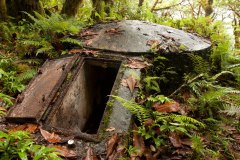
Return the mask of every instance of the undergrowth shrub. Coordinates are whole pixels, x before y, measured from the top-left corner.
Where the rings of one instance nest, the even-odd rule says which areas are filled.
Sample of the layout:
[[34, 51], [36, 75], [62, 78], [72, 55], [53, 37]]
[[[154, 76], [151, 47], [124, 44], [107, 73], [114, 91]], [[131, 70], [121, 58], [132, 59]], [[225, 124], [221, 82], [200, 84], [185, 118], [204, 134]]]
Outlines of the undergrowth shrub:
[[1, 137], [0, 146], [0, 160], [11, 160], [18, 159], [25, 160], [32, 159], [36, 160], [43, 159], [47, 160], [48, 159], [55, 160], [59, 160], [61, 159], [58, 155], [54, 148], [51, 148], [40, 145], [35, 144], [31, 138], [29, 133], [22, 131], [13, 132], [5, 133], [1, 131], [0, 132], [0, 139]]
[[[194, 130], [195, 131], [201, 129], [202, 129], [206, 126], [203, 123], [193, 118], [183, 115], [171, 113], [162, 113], [155, 111], [152, 110], [149, 104], [145, 106], [140, 105], [135, 102], [126, 100], [120, 97], [115, 96], [111, 96], [114, 98], [118, 101], [134, 115], [137, 119], [137, 120], [140, 124], [138, 128], [138, 134], [140, 134], [145, 140], [150, 141], [155, 144], [156, 147], [163, 145], [166, 141], [168, 137], [166, 136], [170, 133], [175, 133], [173, 132], [180, 134], [190, 137]], [[164, 96], [160, 96], [156, 97], [151, 97], [147, 103], [151, 104], [157, 100], [159, 103], [159, 100], [163, 104], [166, 102], [172, 101], [171, 100]]]
[[[24, 35], [19, 35], [19, 43], [18, 48], [23, 49], [24, 55], [31, 55], [47, 57], [53, 58], [66, 53], [69, 45], [76, 45], [81, 47], [82, 45], [81, 41], [70, 37], [71, 35], [79, 33], [80, 29], [84, 26], [81, 22], [74, 19], [66, 19], [59, 14], [53, 13], [49, 16], [43, 16], [35, 12], [35, 16], [26, 13], [30, 18], [33, 22], [32, 24], [26, 23], [30, 28], [24, 28], [22, 32], [31, 31]], [[25, 26], [26, 24], [22, 25]]]

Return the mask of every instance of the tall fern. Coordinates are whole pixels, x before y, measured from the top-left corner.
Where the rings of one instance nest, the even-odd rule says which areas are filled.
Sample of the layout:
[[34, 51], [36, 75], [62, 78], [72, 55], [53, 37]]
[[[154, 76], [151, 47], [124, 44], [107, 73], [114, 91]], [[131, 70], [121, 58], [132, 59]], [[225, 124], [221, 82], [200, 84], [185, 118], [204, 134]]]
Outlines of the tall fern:
[[143, 121], [151, 117], [151, 112], [147, 109], [140, 105], [139, 105], [132, 101], [129, 101], [117, 96], [112, 96], [114, 95], [110, 96], [114, 98], [118, 101], [126, 108], [134, 115], [138, 118], [141, 123], [145, 122]]

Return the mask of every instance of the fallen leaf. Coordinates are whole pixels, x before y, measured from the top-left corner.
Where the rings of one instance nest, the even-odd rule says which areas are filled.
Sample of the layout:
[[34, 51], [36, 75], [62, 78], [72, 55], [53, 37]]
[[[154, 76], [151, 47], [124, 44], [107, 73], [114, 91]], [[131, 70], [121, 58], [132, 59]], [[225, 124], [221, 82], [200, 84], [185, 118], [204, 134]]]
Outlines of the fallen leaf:
[[56, 143], [60, 142], [61, 138], [60, 136], [54, 133], [49, 133], [49, 132], [44, 130], [40, 128], [40, 131], [45, 140], [46, 140], [51, 143]]
[[189, 148], [188, 148], [184, 147], [186, 148], [181, 148], [174, 151], [172, 154], [176, 154], [184, 156], [188, 156], [188, 155], [192, 154], [193, 151]]
[[160, 43], [160, 41], [158, 40], [148, 40], [147, 43], [147, 45], [151, 46], [155, 45], [159, 45]]
[[134, 125], [133, 130], [133, 147], [136, 148], [137, 151], [133, 153], [129, 156], [131, 156], [131, 158], [135, 158], [137, 157], [141, 158], [145, 151], [145, 145], [143, 137], [137, 133], [137, 127], [138, 126]]
[[186, 139], [181, 139], [181, 144], [191, 147], [192, 146], [192, 142], [190, 138], [184, 138]]
[[81, 54], [90, 55], [94, 55], [98, 53], [98, 51], [93, 50], [79, 49], [73, 49], [68, 52], [71, 54]]
[[110, 28], [112, 29], [108, 29], [104, 32], [107, 33], [114, 34], [118, 34], [122, 32], [123, 31], [118, 29], [120, 28]]
[[137, 88], [137, 81], [131, 74], [127, 79], [123, 79], [121, 82], [122, 85], [126, 87], [129, 87], [131, 94], [136, 86]]
[[156, 160], [156, 158], [154, 158], [152, 153], [151, 149], [147, 148], [146, 150], [145, 148], [144, 155], [146, 160]]
[[17, 125], [16, 127], [10, 129], [10, 131], [14, 132], [19, 131], [24, 131], [27, 125], [25, 124], [21, 125]]
[[2, 111], [6, 112], [7, 110], [3, 107], [0, 106], [0, 111]]
[[56, 148], [56, 152], [59, 152], [59, 155], [66, 158], [72, 158], [77, 157], [77, 155], [73, 150], [69, 150], [66, 146], [62, 146], [50, 145], [50, 147]]
[[24, 130], [30, 133], [35, 133], [39, 126], [40, 125], [34, 124], [27, 124], [27, 128]]
[[26, 131], [30, 133], [35, 133], [38, 128], [38, 125], [36, 124], [25, 124], [21, 125], [18, 125], [15, 127], [9, 130], [14, 132], [19, 131]]
[[116, 133], [108, 140], [107, 145], [107, 153], [106, 157], [109, 158], [110, 154], [111, 156], [112, 154], [116, 148], [119, 141], [119, 137], [117, 133]]
[[180, 110], [180, 104], [174, 101], [172, 102], [167, 102], [163, 104], [162, 104], [158, 102], [154, 103], [152, 107], [157, 111], [160, 112], [168, 112], [166, 113], [176, 112]]
[[153, 119], [149, 118], [144, 121], [144, 125], [145, 127], [149, 127], [153, 125], [154, 123]]
[[85, 37], [99, 35], [97, 33], [90, 31], [84, 31], [86, 32], [82, 32], [80, 35], [81, 37]]
[[85, 43], [86, 46], [88, 46], [92, 44], [93, 42], [91, 39], [89, 41], [88, 39]]
[[145, 68], [151, 65], [145, 63], [145, 62], [138, 60], [130, 60], [126, 66], [133, 69], [140, 69]]
[[150, 148], [152, 152], [156, 152], [156, 148], [152, 145], [150, 145]]
[[115, 130], [115, 128], [114, 127], [110, 127], [106, 129], [107, 132], [111, 132]]
[[122, 140], [120, 140], [117, 145], [117, 149], [115, 150], [114, 151], [109, 157], [108, 160], [113, 160], [120, 159], [124, 157], [125, 157], [126, 147], [122, 144]]
[[84, 160], [97, 160], [97, 158], [93, 151], [93, 150], [90, 146], [87, 151], [87, 154]]
[[169, 138], [174, 147], [178, 148], [181, 147], [182, 147], [182, 143], [179, 137], [176, 133], [170, 133]]

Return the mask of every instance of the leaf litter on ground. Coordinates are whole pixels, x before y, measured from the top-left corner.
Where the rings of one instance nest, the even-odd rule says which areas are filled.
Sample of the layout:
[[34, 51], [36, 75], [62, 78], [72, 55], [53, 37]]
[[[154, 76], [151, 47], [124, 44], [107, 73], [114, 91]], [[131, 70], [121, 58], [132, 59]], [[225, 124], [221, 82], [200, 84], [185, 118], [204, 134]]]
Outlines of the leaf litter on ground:
[[55, 132], [51, 133], [47, 131], [45, 129], [44, 131], [41, 127], [40, 130], [41, 135], [44, 137], [45, 141], [46, 140], [50, 143], [57, 143], [61, 141], [61, 137], [57, 134], [53, 133]]

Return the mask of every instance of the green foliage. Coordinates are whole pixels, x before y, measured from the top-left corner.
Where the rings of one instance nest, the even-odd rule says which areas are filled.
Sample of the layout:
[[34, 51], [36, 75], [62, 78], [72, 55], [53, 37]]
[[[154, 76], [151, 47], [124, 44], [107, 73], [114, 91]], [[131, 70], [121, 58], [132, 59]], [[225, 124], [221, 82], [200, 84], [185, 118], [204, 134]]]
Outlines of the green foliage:
[[44, 146], [36, 145], [30, 137], [30, 136], [27, 132], [21, 131], [6, 133], [0, 131], [0, 137], [3, 141], [0, 141], [0, 154], [1, 160], [9, 160], [18, 159], [25, 160], [32, 159], [34, 160], [45, 159], [59, 160], [61, 159], [57, 156], [57, 152], [54, 152], [55, 148], [49, 148]]
[[146, 85], [145, 87], [147, 91], [151, 91], [152, 90], [153, 91], [160, 92], [160, 88], [157, 80], [161, 79], [158, 77], [154, 77], [146, 76], [148, 77], [144, 78], [144, 81]]
[[5, 102], [7, 106], [13, 105], [13, 102], [10, 100], [13, 99], [13, 98], [7, 95], [0, 92], [0, 99], [4, 102]]
[[142, 106], [137, 104], [133, 101], [129, 101], [117, 96], [110, 96], [112, 97], [119, 101], [119, 102], [133, 114], [137, 117], [140, 122], [143, 123], [144, 121], [145, 120], [151, 117], [151, 112], [147, 109], [143, 107]]
[[[19, 43], [24, 45], [28, 50], [25, 49], [25, 54], [29, 54], [30, 55], [35, 54], [35, 56], [44, 55], [51, 58], [56, 57], [60, 55], [67, 49], [67, 45], [76, 45], [81, 47], [82, 45], [81, 41], [69, 37], [70, 34], [77, 34], [83, 26], [80, 22], [73, 19], [66, 19], [60, 15], [56, 13], [54, 13], [49, 16], [43, 16], [35, 12], [35, 16], [25, 13], [26, 14], [30, 17], [34, 24], [30, 24], [29, 28], [24, 28], [22, 32], [26, 32], [25, 30], [29, 29], [30, 27], [31, 31], [31, 32], [21, 36]], [[22, 25], [26, 27], [26, 24]]]
[[26, 83], [36, 74], [36, 70], [25, 63], [21, 62], [22, 63], [18, 62], [18, 58], [10, 54], [8, 55], [2, 54], [4, 55], [0, 55], [0, 90], [2, 93], [9, 94], [13, 96], [22, 91], [25, 89], [25, 83]]
[[5, 72], [4, 70], [0, 69], [0, 77], [3, 84], [3, 88], [2, 90], [7, 93], [15, 93], [23, 91], [25, 88], [25, 86], [20, 82], [16, 76], [16, 72], [15, 71]]
[[0, 37], [3, 38], [4, 41], [10, 41], [11, 39], [11, 31], [12, 33], [11, 28], [12, 24], [10, 23], [4, 22], [0, 22]]
[[239, 97], [240, 91], [233, 88], [227, 87], [223, 87], [213, 83], [216, 83], [214, 81], [200, 80], [189, 84], [188, 89], [189, 87], [189, 89], [195, 97], [195, 98], [190, 99], [189, 102], [193, 107], [195, 111], [200, 113], [200, 115], [206, 118], [210, 117], [213, 118], [217, 118], [218, 116], [217, 112], [224, 110], [226, 110], [222, 112], [229, 112], [229, 114], [233, 114], [235, 110], [236, 115], [238, 110], [234, 107], [239, 106], [240, 102], [240, 98]]
[[209, 70], [210, 67], [207, 61], [205, 60], [200, 56], [196, 54], [190, 53], [188, 54], [187, 54], [190, 59], [192, 62], [193, 67], [193, 71], [197, 73], [198, 74], [202, 73], [206, 73], [210, 71]]
[[204, 151], [203, 153], [204, 150], [204, 146], [205, 147], [201, 139], [202, 138], [196, 135], [193, 135], [191, 138], [192, 143], [191, 147], [199, 154], [204, 155]]
[[[202, 123], [193, 118], [187, 116], [175, 114], [172, 114], [160, 113], [156, 111], [151, 110], [151, 108], [142, 106], [135, 103], [136, 102], [128, 101], [120, 97], [115, 96], [111, 96], [114, 98], [118, 101], [126, 108], [135, 116], [136, 116], [141, 125], [141, 126], [138, 127], [138, 133], [142, 136], [147, 140], [153, 141], [154, 144], [158, 147], [163, 144], [166, 138], [164, 135], [166, 135], [171, 132], [175, 132], [189, 136], [190, 136], [192, 131], [200, 129], [205, 127], [206, 126]], [[169, 101], [168, 97], [160, 96], [156, 98], [150, 98], [150, 101], [154, 101], [158, 100], [161, 102], [165, 102]], [[154, 120], [153, 121], [152, 124], [147, 126], [143, 125], [150, 119]], [[157, 133], [161, 130], [161, 134]]]

